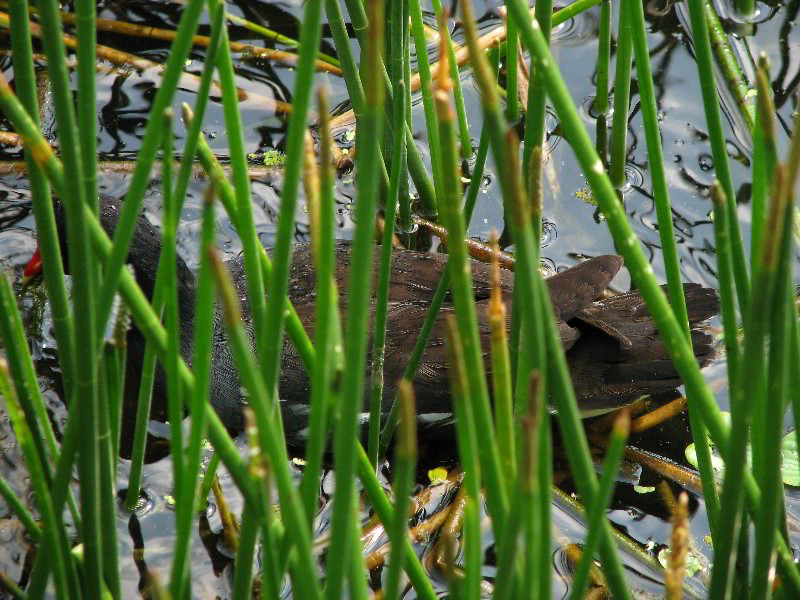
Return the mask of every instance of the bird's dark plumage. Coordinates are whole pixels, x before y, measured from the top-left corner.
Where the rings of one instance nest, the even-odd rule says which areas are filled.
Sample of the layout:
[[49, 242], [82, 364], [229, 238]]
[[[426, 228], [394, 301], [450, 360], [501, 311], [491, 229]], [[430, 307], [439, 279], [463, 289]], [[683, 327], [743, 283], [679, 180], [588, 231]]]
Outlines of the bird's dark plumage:
[[[631, 402], [640, 396], [669, 390], [681, 384], [640, 295], [634, 292], [604, 298], [600, 297], [623, 264], [619, 256], [598, 256], [546, 279], [579, 404], [584, 413], [608, 411]], [[397, 250], [393, 254], [386, 342], [384, 410], [388, 410], [394, 394], [394, 382], [402, 376], [447, 259], [444, 255]], [[448, 422], [451, 412], [445, 345], [444, 316], [455, 311], [448, 295], [432, 333], [414, 381], [418, 412], [423, 423]], [[228, 428], [239, 431], [244, 424], [241, 409], [244, 402], [240, 389], [238, 375], [226, 341], [221, 312], [218, 307], [214, 325], [211, 388], [211, 402]], [[285, 336], [279, 387], [285, 429], [288, 436], [301, 435], [308, 423], [309, 377], [289, 338]], [[293, 304], [309, 335], [313, 336], [315, 285], [313, 264], [308, 244], [295, 247], [288, 289]], [[140, 218], [128, 257], [144, 294], [152, 296], [162, 234], [145, 218]], [[695, 326], [718, 312], [717, 293], [695, 284], [684, 285], [695, 353], [699, 363], [704, 366], [712, 356], [712, 338]], [[181, 353], [190, 364], [194, 331], [194, 276], [182, 259], [178, 258]], [[491, 266], [473, 260], [472, 274], [487, 373], [490, 369], [487, 312], [491, 283]], [[129, 333], [128, 372], [126, 379], [126, 398], [136, 400], [144, 345], [142, 335], [134, 329]], [[342, 315], [347, 302], [347, 279], [352, 248], [348, 242], [336, 242], [336, 271]], [[250, 316], [242, 257], [226, 263], [243, 304], [243, 317], [248, 324]], [[122, 201], [101, 195], [101, 221], [105, 230], [114, 233]], [[163, 406], [166, 388], [164, 374], [159, 366], [154, 386], [154, 407]], [[503, 270], [501, 280], [505, 299], [510, 297], [515, 275]], [[377, 252], [373, 262], [373, 299], [376, 288], [379, 268]], [[56, 219], [63, 231], [63, 217], [59, 206]], [[368, 403], [369, 386], [365, 386], [365, 411]], [[370, 307], [372, 321], [375, 300]]]

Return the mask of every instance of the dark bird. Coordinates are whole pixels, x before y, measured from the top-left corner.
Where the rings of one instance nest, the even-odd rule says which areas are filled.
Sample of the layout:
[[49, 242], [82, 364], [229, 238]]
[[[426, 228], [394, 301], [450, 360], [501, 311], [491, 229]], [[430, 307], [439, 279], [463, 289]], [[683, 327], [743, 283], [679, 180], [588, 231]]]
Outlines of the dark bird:
[[[672, 390], [681, 383], [640, 294], [633, 292], [603, 298], [608, 285], [622, 266], [622, 257], [612, 255], [595, 257], [546, 279], [579, 406], [584, 416], [606, 412], [635, 401], [642, 396]], [[402, 376], [447, 259], [445, 255], [395, 249], [389, 293], [383, 409], [387, 413], [393, 399], [395, 382]], [[445, 316], [455, 311], [448, 293], [413, 382], [421, 431], [440, 432], [452, 418], [445, 339]], [[223, 422], [233, 432], [243, 428], [242, 406], [246, 403], [240, 388], [237, 370], [227, 344], [221, 310], [218, 305], [214, 323], [210, 400]], [[300, 442], [307, 424], [310, 393], [309, 378], [287, 335], [281, 361], [279, 392], [286, 436]], [[128, 258], [140, 286], [148, 299], [152, 297], [162, 237], [158, 229], [143, 215], [138, 221]], [[289, 296], [310, 337], [314, 334], [315, 275], [309, 244], [295, 246], [289, 283]], [[696, 326], [717, 313], [720, 305], [714, 290], [690, 283], [684, 285], [694, 350], [699, 365], [706, 365], [713, 355], [712, 338]], [[181, 356], [191, 365], [195, 310], [195, 277], [180, 256], [177, 260]], [[491, 267], [472, 260], [472, 277], [487, 374], [490, 370], [487, 310], [491, 288]], [[127, 424], [132, 424], [144, 350], [144, 338], [134, 327], [128, 334], [128, 359], [125, 390]], [[352, 247], [348, 241], [335, 244], [336, 274], [342, 316], [347, 303], [347, 283]], [[246, 279], [241, 256], [226, 263], [242, 303], [242, 314], [252, 341]], [[123, 201], [101, 194], [101, 224], [113, 236]], [[164, 416], [166, 401], [165, 372], [158, 366], [153, 391], [153, 417]], [[65, 214], [59, 203], [54, 203], [65, 265], [66, 261]], [[503, 269], [501, 283], [505, 297], [510, 297], [515, 275]], [[377, 252], [373, 261], [373, 297], [369, 321], [374, 322], [374, 297], [379, 269]], [[365, 420], [368, 409], [369, 386], [365, 386]]]

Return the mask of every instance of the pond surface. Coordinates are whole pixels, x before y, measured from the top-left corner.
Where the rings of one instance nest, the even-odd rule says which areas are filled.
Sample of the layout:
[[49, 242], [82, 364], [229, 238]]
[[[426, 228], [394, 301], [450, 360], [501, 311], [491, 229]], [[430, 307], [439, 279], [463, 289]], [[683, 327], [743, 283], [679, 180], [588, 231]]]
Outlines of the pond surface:
[[[714, 174], [685, 4], [651, 0], [646, 6], [649, 43], [682, 279], [717, 288], [712, 208], [707, 192]], [[587, 184], [567, 141], [561, 137], [555, 112], [548, 112], [549, 180], [545, 183], [543, 260], [550, 269], [563, 269], [591, 256], [614, 253], [614, 244], [598, 209], [584, 200]], [[800, 28], [796, 26], [800, 1], [759, 4], [759, 15], [751, 24], [734, 21], [726, 7], [718, 7], [732, 41], [751, 83], [757, 54], [764, 51], [771, 59], [780, 148], [786, 150], [800, 76]], [[175, 523], [170, 506], [171, 468], [167, 457], [146, 466], [143, 484], [148, 501], [135, 515], [119, 510], [117, 522], [126, 598], [138, 595], [146, 567], [168, 577]], [[101, 61], [97, 79], [98, 151], [102, 161], [134, 161], [159, 81], [158, 69], [123, 70]], [[288, 65], [260, 60], [235, 58], [239, 85], [252, 95], [241, 107], [247, 152], [260, 153], [283, 149], [287, 123], [265, 106], [264, 98], [290, 102], [296, 72]], [[660, 494], [645, 491], [665, 478], [643, 465], [631, 463], [620, 481], [608, 516], [618, 529], [636, 541], [647, 556], [656, 557], [669, 541], [669, 513]], [[590, 134], [595, 138], [599, 119], [592, 114], [600, 7], [596, 7], [553, 30], [553, 52]], [[656, 277], [665, 280], [635, 73], [631, 88], [625, 205], [629, 220], [650, 257]], [[0, 177], [0, 264], [17, 278], [37, 244], [26, 176], [11, 172]], [[211, 496], [207, 511], [196, 524], [191, 558], [196, 598], [230, 596], [231, 559], [220, 540], [221, 523]], [[745, 245], [749, 247], [751, 137], [734, 104], [723, 94], [724, 123]], [[21, 300], [29, 320], [34, 356], [42, 366], [41, 384], [58, 428], [67, 416], [51, 375], [55, 346], [46, 312], [43, 325], [38, 321], [35, 289]], [[560, 500], [553, 507], [554, 598], [563, 598], [569, 589], [572, 565], [565, 555], [567, 542], [581, 543], [585, 534], [580, 515]], [[97, 3], [99, 17], [175, 29], [183, 6], [179, 4], [116, 0]], [[25, 583], [32, 549], [4, 503], [0, 500], [0, 567], [18, 582]], [[240, 1], [228, 3], [229, 11], [296, 39], [301, 3]], [[646, 434], [630, 438], [631, 445], [687, 467], [684, 450], [690, 442], [685, 414]], [[279, 168], [252, 180], [255, 224], [263, 244], [272, 246], [282, 181]], [[492, 229], [503, 230], [503, 209], [491, 155], [468, 235], [486, 241]], [[196, 268], [204, 181], [191, 182], [179, 231], [179, 251], [191, 268]], [[5, 411], [0, 420], [0, 472], [33, 508], [34, 502]], [[98, 31], [98, 42], [162, 64], [168, 55], [168, 44]], [[662, 594], [660, 573], [633, 554], [624, 555], [632, 587], [644, 597]], [[340, 172], [336, 187], [338, 238], [352, 237], [351, 203], [354, 193], [353, 172]], [[203, 130], [222, 163], [227, 162], [226, 130], [219, 98], [211, 97]], [[689, 488], [693, 546], [702, 563], [713, 553], [703, 538], [709, 532], [702, 497]], [[453, 498], [457, 486], [449, 480], [432, 485], [422, 497], [415, 524], [443, 509]], [[451, 449], [431, 444], [420, 461], [418, 484], [428, 486], [428, 468], [458, 466]], [[461, 77], [474, 145], [478, 143], [481, 123], [480, 96], [468, 70]], [[323, 494], [315, 532], [322, 570], [333, 480], [329, 471], [322, 482]], [[724, 357], [719, 357], [704, 372], [723, 411], [729, 406]], [[502, 25], [500, 2], [475, 2], [481, 33]], [[241, 245], [227, 218], [219, 217], [217, 232], [219, 246], [228, 258], [239, 254]], [[446, 593], [445, 577], [432, 563], [435, 535], [416, 545], [439, 592]], [[342, 78], [318, 73], [317, 84], [329, 86], [331, 105], [345, 110], [348, 96]], [[147, 217], [160, 224], [159, 173], [155, 171], [144, 203]], [[114, 196], [125, 195], [129, 177], [109, 172], [99, 176], [100, 190]], [[416, 94], [413, 109], [414, 133], [425, 161], [428, 157], [421, 99]], [[494, 575], [494, 541], [488, 531], [484, 537], [485, 579], [489, 586]], [[241, 498], [223, 468], [220, 477], [232, 510], [241, 512]], [[308, 216], [304, 201], [299, 202], [295, 238], [299, 242], [308, 240]], [[386, 535], [379, 527], [365, 534], [365, 553], [386, 546]], [[194, 48], [185, 71], [200, 75], [205, 54], [203, 48]], [[231, 39], [264, 45], [258, 35], [231, 25]], [[47, 138], [55, 141], [55, 126], [45, 98], [42, 126]], [[175, 115], [183, 101], [194, 104], [192, 89], [183, 86], [175, 96]], [[0, 161], [20, 161], [23, 155], [19, 147], [2, 147]], [[0, 69], [8, 81], [14, 81], [10, 56], [0, 55]], [[630, 280], [624, 270], [611, 285], [617, 292], [630, 290]], [[700, 595], [708, 573], [700, 570], [688, 586]], [[117, 487], [126, 488], [128, 462], [120, 461]], [[323, 29], [323, 51], [335, 54], [328, 26]], [[449, 21], [454, 41], [460, 44], [464, 38], [459, 22]], [[181, 148], [185, 131], [182, 122], [175, 122], [176, 147]], [[796, 520], [789, 518], [794, 552], [798, 550]], [[380, 587], [381, 569], [371, 571], [373, 589]], [[427, 23], [435, 25], [431, 4], [424, 1]], [[336, 139], [346, 147], [352, 138], [344, 129]], [[384, 483], [391, 480], [391, 465], [385, 464], [381, 473]], [[795, 493], [790, 490], [789, 511], [797, 512]], [[720, 320], [712, 319], [708, 328], [719, 335]], [[429, 46], [430, 62], [438, 60], [436, 44]], [[561, 486], [569, 493], [573, 491], [566, 472]], [[437, 238], [424, 242], [437, 252]], [[671, 482], [671, 491], [677, 495], [681, 487]], [[11, 129], [0, 116], [0, 129]], [[143, 556], [134, 557], [133, 549], [143, 549]], [[566, 465], [555, 466], [557, 478]], [[301, 463], [292, 464], [299, 477]], [[236, 443], [245, 451], [242, 435]], [[200, 33], [209, 33], [205, 20]]]

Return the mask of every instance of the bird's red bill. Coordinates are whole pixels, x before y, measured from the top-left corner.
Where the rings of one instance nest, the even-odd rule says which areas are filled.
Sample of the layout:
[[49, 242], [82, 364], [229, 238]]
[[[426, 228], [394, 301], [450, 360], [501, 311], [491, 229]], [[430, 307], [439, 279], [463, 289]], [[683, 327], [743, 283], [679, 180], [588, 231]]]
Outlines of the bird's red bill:
[[38, 276], [42, 271], [42, 265], [39, 246], [35, 251], [25, 268], [24, 273], [24, 277], [28, 279]]

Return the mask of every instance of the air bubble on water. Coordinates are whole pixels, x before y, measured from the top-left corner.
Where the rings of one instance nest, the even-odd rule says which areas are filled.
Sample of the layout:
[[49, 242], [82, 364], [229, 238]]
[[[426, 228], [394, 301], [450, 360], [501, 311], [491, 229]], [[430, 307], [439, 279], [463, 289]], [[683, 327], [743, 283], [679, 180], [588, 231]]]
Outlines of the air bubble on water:
[[593, 165], [592, 168], [596, 173], [601, 174], [604, 172], [604, 169], [602, 161], [598, 158]]

